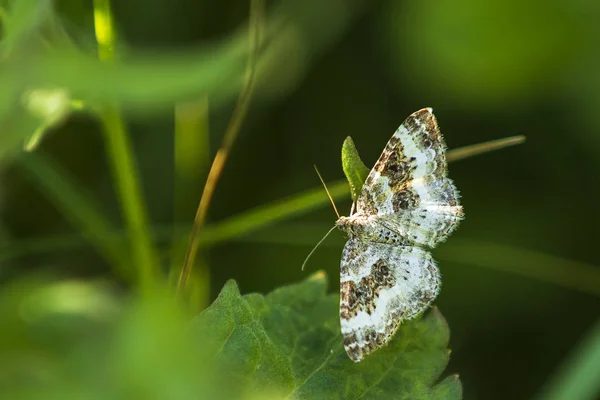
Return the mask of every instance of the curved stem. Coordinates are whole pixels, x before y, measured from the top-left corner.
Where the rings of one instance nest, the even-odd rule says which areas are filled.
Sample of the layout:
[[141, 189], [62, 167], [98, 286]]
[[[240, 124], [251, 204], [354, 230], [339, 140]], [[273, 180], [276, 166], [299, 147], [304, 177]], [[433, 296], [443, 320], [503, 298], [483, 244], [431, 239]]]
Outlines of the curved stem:
[[221, 173], [247, 113], [255, 82], [256, 64], [263, 22], [264, 0], [251, 0], [250, 9], [250, 21], [249, 25], [250, 49], [247, 65], [245, 82], [239, 95], [229, 124], [224, 135], [223, 142], [212, 163], [196, 213], [183, 267], [179, 279], [177, 290], [182, 291], [185, 287], [188, 277], [193, 266], [198, 247], [200, 232], [205, 222], [208, 209]]

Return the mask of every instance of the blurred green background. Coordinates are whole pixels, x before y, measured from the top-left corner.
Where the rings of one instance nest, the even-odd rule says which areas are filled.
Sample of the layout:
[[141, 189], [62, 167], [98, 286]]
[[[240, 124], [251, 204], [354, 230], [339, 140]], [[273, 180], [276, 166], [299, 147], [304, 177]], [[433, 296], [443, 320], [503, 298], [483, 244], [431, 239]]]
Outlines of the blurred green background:
[[[343, 140], [351, 135], [366, 165], [371, 166], [398, 125], [413, 111], [431, 105], [450, 149], [523, 133], [526, 144], [451, 163], [450, 175], [461, 192], [466, 219], [449, 240], [434, 251], [443, 275], [443, 290], [436, 303], [450, 325], [452, 357], [446, 372], [460, 374], [466, 399], [525, 399], [534, 397], [598, 319], [600, 308], [600, 271], [597, 258], [600, 137], [600, 2], [590, 0], [550, 2], [540, 0], [492, 2], [469, 0], [438, 1], [282, 0], [266, 2], [264, 40], [258, 59], [255, 91], [249, 111], [223, 171], [209, 211], [208, 224], [213, 227], [251, 209], [320, 187], [312, 166], [316, 163], [326, 182], [343, 179], [339, 154]], [[117, 293], [130, 291], [132, 268], [115, 266], [93, 243], [103, 242], [123, 253], [127, 237], [102, 123], [93, 110], [117, 103], [131, 139], [153, 241], [158, 247], [161, 271], [174, 283], [206, 175], [229, 121], [243, 77], [249, 4], [245, 1], [121, 0], [112, 3], [116, 40], [113, 60], [98, 62], [93, 1], [3, 1], [3, 27], [0, 113], [2, 172], [0, 179], [0, 278], [6, 285], [22, 280], [81, 278], [108, 283]], [[336, 231], [315, 254], [303, 272], [300, 267], [311, 248], [334, 223], [336, 214], [320, 194], [312, 209], [274, 217], [272, 222], [202, 247], [192, 279], [196, 288], [196, 312], [214, 298], [228, 278], [236, 279], [242, 292], [264, 292], [301, 279], [317, 269], [327, 271], [332, 292], [337, 290], [343, 235]], [[22, 145], [48, 117], [38, 118], [26, 106], [24, 92], [57, 86], [93, 109], [68, 113], [50, 126], [34, 153], [22, 152]], [[112, 237], [99, 239], [99, 233], [57, 204], [70, 192], [50, 170], [67, 179], [100, 209], [111, 227]], [[343, 214], [350, 212], [349, 196], [337, 204]]]

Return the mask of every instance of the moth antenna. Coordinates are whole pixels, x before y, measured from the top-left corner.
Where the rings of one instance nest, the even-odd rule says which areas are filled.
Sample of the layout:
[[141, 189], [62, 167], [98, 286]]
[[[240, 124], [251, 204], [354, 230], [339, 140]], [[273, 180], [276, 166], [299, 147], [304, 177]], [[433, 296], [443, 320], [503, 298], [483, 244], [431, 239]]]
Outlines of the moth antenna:
[[324, 236], [315, 246], [308, 255], [304, 261], [301, 268], [303, 271], [307, 262], [312, 255], [318, 247], [326, 238], [336, 227], [335, 224]]
[[315, 164], [314, 167], [314, 168], [316, 172], [326, 191], [328, 197], [331, 203], [338, 218], [339, 219], [340, 218], [340, 214], [339, 213], [332, 197], [323, 179], [316, 166]]

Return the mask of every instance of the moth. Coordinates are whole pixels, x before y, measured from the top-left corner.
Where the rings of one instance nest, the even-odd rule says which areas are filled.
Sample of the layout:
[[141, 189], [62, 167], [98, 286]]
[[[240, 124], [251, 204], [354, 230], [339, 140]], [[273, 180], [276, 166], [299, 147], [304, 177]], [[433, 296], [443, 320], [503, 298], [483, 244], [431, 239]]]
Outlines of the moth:
[[464, 216], [457, 189], [447, 175], [446, 146], [431, 108], [424, 108], [410, 115], [395, 132], [367, 177], [349, 217], [339, 217], [335, 225], [349, 236], [341, 257], [340, 318], [345, 350], [352, 361], [359, 362], [367, 355], [388, 343], [403, 321], [413, 318], [427, 309], [439, 293], [442, 278], [429, 250], [449, 237]]

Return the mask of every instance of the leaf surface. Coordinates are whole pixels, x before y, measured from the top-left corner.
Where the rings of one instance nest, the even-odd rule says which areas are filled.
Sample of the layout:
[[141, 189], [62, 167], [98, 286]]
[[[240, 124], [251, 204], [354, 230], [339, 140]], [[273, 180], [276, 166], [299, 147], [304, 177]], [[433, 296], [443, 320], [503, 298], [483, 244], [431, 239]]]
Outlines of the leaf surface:
[[348, 136], [345, 140], [342, 147], [342, 166], [350, 187], [353, 202], [357, 201], [360, 192], [370, 170], [365, 166], [360, 157], [352, 139]]
[[292, 399], [336, 398], [345, 399], [461, 399], [461, 385], [456, 375], [438, 381], [448, 362], [449, 329], [441, 313], [434, 308], [422, 317], [404, 324], [389, 345], [356, 364], [347, 357], [342, 344], [338, 312], [339, 296], [326, 293], [327, 282], [324, 273], [318, 273], [299, 283], [279, 288], [265, 296], [258, 294], [241, 295], [235, 283], [229, 280], [216, 301], [195, 320], [199, 340], [206, 344], [222, 372], [231, 376], [229, 387], [232, 395], [245, 397], [252, 394], [265, 393]]

